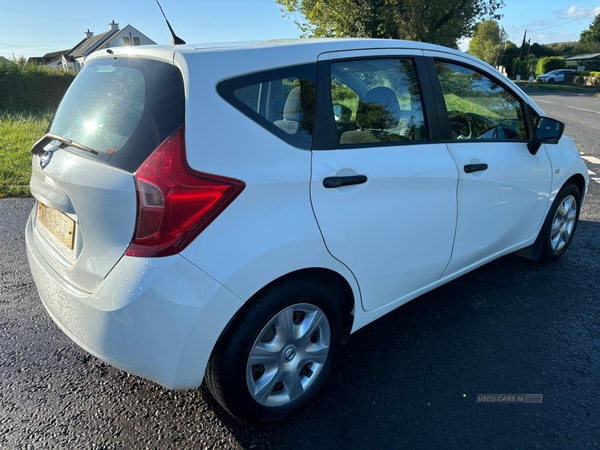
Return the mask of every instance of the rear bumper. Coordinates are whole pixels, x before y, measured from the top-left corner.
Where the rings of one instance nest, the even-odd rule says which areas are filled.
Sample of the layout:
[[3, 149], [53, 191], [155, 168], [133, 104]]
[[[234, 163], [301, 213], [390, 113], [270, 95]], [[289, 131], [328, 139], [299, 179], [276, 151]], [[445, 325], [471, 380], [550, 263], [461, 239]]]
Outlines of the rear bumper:
[[109, 364], [156, 382], [170, 389], [188, 389], [198, 387], [202, 382], [204, 371], [212, 350], [222, 331], [244, 302], [180, 255], [163, 258], [139, 258], [123, 257], [95, 291], [90, 294], [78, 291], [55, 272], [45, 261], [35, 246], [32, 237], [32, 218], [30, 217], [26, 230], [26, 245], [30, 268], [43, 305], [57, 325], [76, 343], [90, 353]]

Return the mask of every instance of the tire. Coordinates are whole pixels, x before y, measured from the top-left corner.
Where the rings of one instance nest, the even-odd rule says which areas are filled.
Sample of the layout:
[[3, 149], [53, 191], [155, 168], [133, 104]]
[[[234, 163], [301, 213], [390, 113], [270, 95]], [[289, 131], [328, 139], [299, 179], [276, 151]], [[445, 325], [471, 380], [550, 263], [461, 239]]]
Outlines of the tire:
[[552, 84], [553, 82], [554, 84], [555, 80], [554, 78], [550, 78], [548, 81], [548, 83]]
[[312, 279], [292, 279], [271, 286], [247, 303], [237, 315], [211, 355], [205, 377], [208, 389], [221, 406], [237, 419], [246, 422], [270, 422], [282, 419], [297, 411], [307, 404], [323, 384], [331, 368], [331, 362], [341, 343], [342, 320], [335, 296], [324, 284]]
[[581, 204], [581, 195], [578, 188], [573, 184], [569, 183], [562, 187], [555, 199], [544, 223], [541, 233], [542, 240], [541, 260], [550, 261], [557, 261], [567, 249], [573, 238], [577, 225], [579, 217]]

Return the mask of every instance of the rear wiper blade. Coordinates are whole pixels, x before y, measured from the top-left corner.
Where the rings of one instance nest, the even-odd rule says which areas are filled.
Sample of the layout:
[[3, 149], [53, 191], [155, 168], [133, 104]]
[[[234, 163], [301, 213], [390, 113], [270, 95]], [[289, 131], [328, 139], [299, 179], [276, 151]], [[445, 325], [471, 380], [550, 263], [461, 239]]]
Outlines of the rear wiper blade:
[[[60, 142], [68, 146], [72, 146], [81, 150], [97, 155], [98, 152], [84, 145], [77, 142], [60, 136], [53, 133], [47, 133], [42, 139], [58, 140]], [[37, 143], [34, 147], [34, 150], [37, 146]], [[32, 151], [33, 153], [33, 148]]]

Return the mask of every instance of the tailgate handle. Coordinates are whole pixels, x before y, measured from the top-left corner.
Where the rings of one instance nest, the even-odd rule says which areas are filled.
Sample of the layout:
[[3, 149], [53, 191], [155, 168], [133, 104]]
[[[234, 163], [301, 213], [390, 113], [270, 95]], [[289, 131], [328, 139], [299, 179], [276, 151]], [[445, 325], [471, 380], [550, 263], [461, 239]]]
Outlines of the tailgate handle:
[[324, 178], [323, 183], [324, 188], [336, 188], [344, 186], [355, 185], [364, 183], [368, 180], [367, 176], [363, 175], [354, 175], [350, 176], [340, 176], [328, 177]]
[[488, 169], [488, 164], [482, 163], [478, 164], [468, 164], [464, 166], [464, 169], [465, 173], [471, 173], [479, 171], [483, 171]]

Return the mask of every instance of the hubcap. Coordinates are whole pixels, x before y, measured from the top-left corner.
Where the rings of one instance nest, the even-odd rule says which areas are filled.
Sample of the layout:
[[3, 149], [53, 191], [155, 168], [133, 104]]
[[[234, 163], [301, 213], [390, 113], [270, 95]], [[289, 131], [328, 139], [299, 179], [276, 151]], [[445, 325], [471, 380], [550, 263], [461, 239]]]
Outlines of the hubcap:
[[276, 314], [261, 331], [250, 352], [247, 364], [246, 375], [248, 389], [253, 398], [262, 405], [272, 407], [283, 406], [297, 399], [310, 389], [317, 379], [327, 360], [331, 339], [329, 322], [321, 309], [314, 305], [302, 303], [291, 306]]
[[575, 199], [571, 194], [563, 199], [554, 216], [550, 234], [550, 243], [553, 251], [557, 252], [563, 249], [568, 243], [572, 235], [575, 225], [577, 214], [577, 203]]

